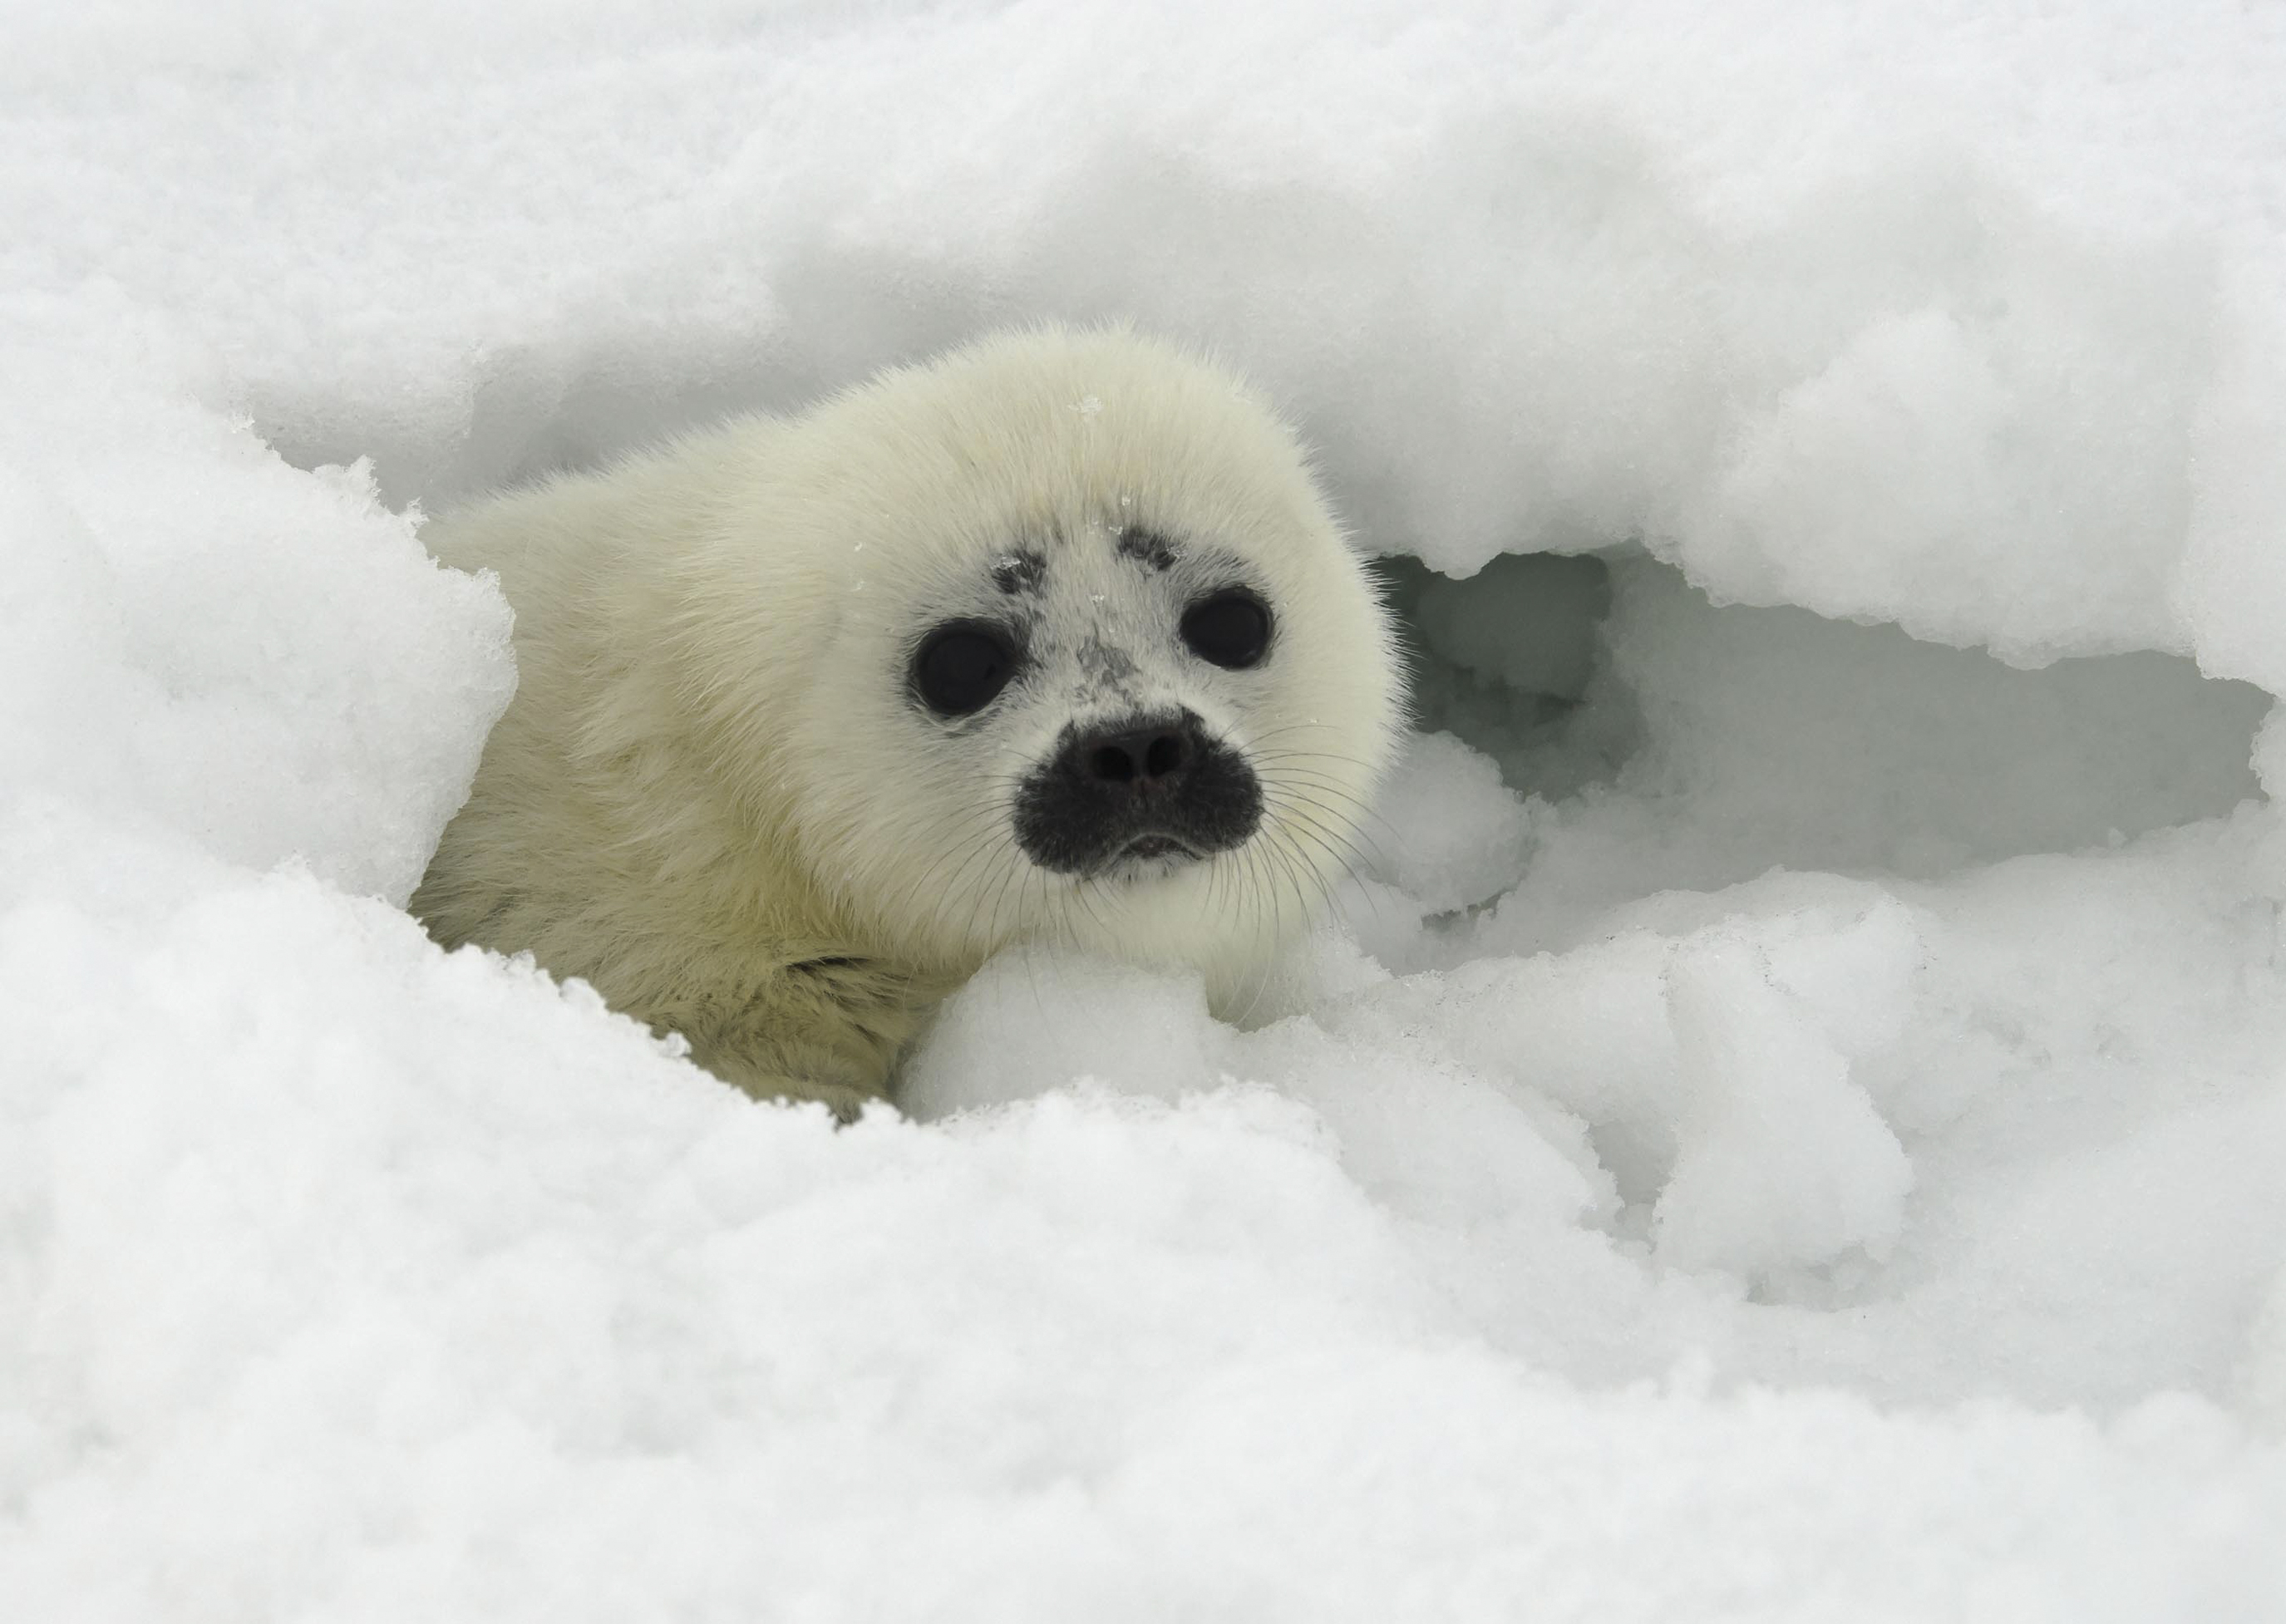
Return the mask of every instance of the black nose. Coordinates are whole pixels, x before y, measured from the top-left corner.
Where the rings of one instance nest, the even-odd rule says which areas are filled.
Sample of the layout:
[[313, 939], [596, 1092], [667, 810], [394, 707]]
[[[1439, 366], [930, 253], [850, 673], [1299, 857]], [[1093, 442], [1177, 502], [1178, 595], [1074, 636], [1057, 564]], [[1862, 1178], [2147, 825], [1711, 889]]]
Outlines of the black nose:
[[1194, 860], [1234, 848], [1251, 838], [1260, 823], [1263, 807], [1259, 783], [1247, 761], [1193, 713], [1173, 707], [1157, 713], [1131, 713], [1090, 726], [1073, 726], [1021, 781], [1012, 813], [1018, 843], [1037, 865], [1052, 873], [1086, 875], [1114, 868], [1125, 858]]
[[1201, 753], [1195, 721], [1186, 715], [1091, 731], [1074, 739], [1068, 746], [1070, 766], [1084, 781], [1115, 788], [1124, 787], [1138, 794], [1177, 788]]

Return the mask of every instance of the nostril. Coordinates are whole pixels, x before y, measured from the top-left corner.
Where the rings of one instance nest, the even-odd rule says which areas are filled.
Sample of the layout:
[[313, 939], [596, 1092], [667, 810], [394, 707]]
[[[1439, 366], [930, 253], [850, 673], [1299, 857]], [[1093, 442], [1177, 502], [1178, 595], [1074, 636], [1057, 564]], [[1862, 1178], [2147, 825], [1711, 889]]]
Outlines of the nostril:
[[1187, 719], [1155, 720], [1134, 729], [1096, 732], [1076, 738], [1067, 747], [1066, 769], [1084, 782], [1136, 793], [1171, 789], [1190, 770], [1202, 744]]
[[1095, 750], [1090, 760], [1092, 776], [1102, 782], [1124, 783], [1131, 781], [1136, 776], [1136, 763], [1129, 751], [1118, 745], [1104, 745]]

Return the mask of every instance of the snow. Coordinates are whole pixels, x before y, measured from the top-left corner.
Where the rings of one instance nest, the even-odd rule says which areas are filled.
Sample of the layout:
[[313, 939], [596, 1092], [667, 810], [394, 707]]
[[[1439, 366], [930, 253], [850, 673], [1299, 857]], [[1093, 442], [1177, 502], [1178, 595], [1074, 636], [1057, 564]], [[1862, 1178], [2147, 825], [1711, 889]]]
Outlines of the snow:
[[[2286, 21], [2273, 9], [1751, 0], [1739, 5], [812, 4], [208, 5], [14, 7], [0, 87], [0, 1617], [35, 1619], [2286, 1619]], [[955, 997], [910, 1067], [904, 1116], [753, 1106], [574, 985], [493, 955], [439, 953], [400, 911], [514, 684], [501, 598], [421, 552], [419, 512], [747, 405], [784, 406], [997, 321], [1114, 316], [1216, 344], [1291, 405], [1409, 627], [1422, 717], [1333, 923], [1227, 1027], [1186, 977], [1011, 953]]]

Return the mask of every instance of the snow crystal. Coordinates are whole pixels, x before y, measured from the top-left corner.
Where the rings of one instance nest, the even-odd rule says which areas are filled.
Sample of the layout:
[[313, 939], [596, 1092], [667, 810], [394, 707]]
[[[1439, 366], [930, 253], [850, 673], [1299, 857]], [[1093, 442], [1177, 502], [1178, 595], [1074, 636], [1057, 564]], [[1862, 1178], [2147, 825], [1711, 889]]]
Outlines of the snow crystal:
[[[1496, 5], [607, 4], [166, 6], [20, 7], [0, 76], [0, 1616], [30, 1619], [2286, 1618], [2286, 640], [2284, 20], [2224, 0], [2140, 11], [1985, 0]], [[1012, 951], [947, 1002], [907, 1068], [902, 1115], [757, 1106], [530, 963], [437, 949], [400, 910], [514, 683], [501, 595], [423, 556], [422, 512], [741, 408], [788, 406], [999, 321], [1123, 319], [1218, 348], [1289, 405], [1406, 628], [1419, 720], [1325, 928], [1222, 1024], [1190, 977]]]

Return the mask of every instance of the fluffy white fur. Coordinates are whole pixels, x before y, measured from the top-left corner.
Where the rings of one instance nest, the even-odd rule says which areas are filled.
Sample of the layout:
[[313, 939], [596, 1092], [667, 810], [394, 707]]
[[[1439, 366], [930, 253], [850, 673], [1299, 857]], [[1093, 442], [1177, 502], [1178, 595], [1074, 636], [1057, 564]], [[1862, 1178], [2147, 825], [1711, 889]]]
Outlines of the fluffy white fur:
[[[1004, 944], [1037, 939], [1148, 962], [1197, 965], [1224, 1005], [1243, 998], [1351, 856], [1359, 816], [1386, 758], [1399, 706], [1387, 622], [1360, 564], [1344, 545], [1294, 437], [1254, 391], [1216, 365], [1134, 335], [1051, 330], [993, 337], [851, 390], [792, 418], [747, 417], [595, 474], [562, 477], [433, 522], [423, 536], [445, 563], [496, 572], [516, 611], [520, 687], [413, 904], [439, 940], [528, 951], [557, 974], [587, 978], [615, 1007], [689, 1037], [699, 1062], [755, 1094], [824, 1099], [843, 1112], [887, 1092], [896, 1056], [928, 1006]], [[1133, 704], [1187, 706], [1255, 768], [1264, 791], [1263, 824], [1242, 847], [1168, 871], [1108, 879], [1052, 874], [1028, 861], [1010, 829], [1013, 786], [1074, 720]], [[992, 566], [1027, 548], [1046, 557], [1031, 668], [980, 715], [949, 723], [915, 702], [909, 673], [918, 638], [945, 619], [1001, 611]], [[1234, 559], [1272, 603], [1278, 630], [1271, 656], [1255, 670], [1223, 671], [1189, 654], [1176, 634], [1184, 594], [1212, 589]], [[1112, 539], [1139, 525], [1177, 540], [1181, 562], [1159, 572], [1117, 556]], [[1081, 669], [1089, 642], [1128, 657], [1123, 691], [1108, 697]]]

